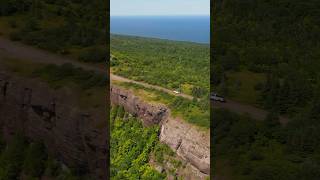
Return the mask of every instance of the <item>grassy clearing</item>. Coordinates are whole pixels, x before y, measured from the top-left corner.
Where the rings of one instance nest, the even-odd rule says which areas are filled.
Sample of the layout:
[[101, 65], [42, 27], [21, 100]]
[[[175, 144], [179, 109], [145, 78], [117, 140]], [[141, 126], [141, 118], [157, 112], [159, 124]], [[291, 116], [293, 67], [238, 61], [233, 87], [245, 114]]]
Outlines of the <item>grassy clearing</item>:
[[231, 99], [248, 104], [252, 104], [256, 105], [259, 97], [259, 93], [257, 92], [255, 88], [259, 83], [263, 83], [265, 80], [265, 75], [261, 73], [255, 73], [248, 71], [244, 70], [246, 71], [235, 72], [231, 72], [227, 74], [228, 80], [228, 93]]
[[208, 129], [210, 126], [210, 122], [209, 101], [199, 101], [193, 100], [195, 101], [185, 99], [181, 97], [177, 97], [158, 90], [143, 87], [143, 86], [132, 83], [122, 82], [111, 82], [114, 84], [131, 90], [138, 96], [149, 102], [156, 104], [163, 104], [170, 108], [171, 112], [174, 117], [179, 117], [194, 125]]
[[241, 103], [248, 104], [256, 106], [259, 106], [259, 101], [260, 95], [256, 88], [264, 83], [266, 79], [266, 75], [262, 73], [255, 73], [247, 70], [243, 70], [238, 72], [231, 71], [233, 72], [228, 72], [226, 73], [226, 77], [227, 79], [225, 83], [221, 83], [219, 86], [213, 87], [213, 91], [219, 93], [224, 96], [228, 97], [230, 99]]

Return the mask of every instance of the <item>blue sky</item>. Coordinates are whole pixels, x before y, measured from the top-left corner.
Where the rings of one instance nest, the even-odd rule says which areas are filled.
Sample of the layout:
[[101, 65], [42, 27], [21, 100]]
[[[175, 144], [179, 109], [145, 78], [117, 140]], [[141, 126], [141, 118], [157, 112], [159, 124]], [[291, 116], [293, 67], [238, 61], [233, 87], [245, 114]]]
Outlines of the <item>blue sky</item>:
[[148, 15], [210, 15], [210, 0], [111, 0], [110, 12], [111, 16], [127, 16]]

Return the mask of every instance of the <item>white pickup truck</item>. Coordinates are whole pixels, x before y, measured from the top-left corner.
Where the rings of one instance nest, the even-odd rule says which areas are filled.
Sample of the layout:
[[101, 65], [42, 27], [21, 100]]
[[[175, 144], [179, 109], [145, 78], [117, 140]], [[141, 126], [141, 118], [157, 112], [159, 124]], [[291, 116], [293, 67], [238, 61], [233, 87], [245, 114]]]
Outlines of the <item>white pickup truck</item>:
[[226, 102], [226, 101], [223, 97], [218, 95], [215, 93], [211, 93], [210, 98], [211, 100], [216, 101], [222, 102]]
[[180, 94], [180, 92], [176, 90], [172, 91], [176, 94]]

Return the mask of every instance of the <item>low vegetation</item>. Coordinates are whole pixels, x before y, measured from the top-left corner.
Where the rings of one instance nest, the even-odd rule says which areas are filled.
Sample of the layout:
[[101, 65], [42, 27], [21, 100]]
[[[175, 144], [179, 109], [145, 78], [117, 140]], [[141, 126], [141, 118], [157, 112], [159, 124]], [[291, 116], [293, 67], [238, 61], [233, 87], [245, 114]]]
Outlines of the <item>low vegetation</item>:
[[159, 128], [158, 126], [148, 127], [143, 127], [140, 121], [124, 111], [123, 107], [115, 106], [111, 110], [110, 116], [111, 132], [111, 144], [110, 142], [111, 150], [110, 154], [111, 160], [111, 179], [117, 180], [128, 179], [156, 180], [165, 179], [166, 175], [155, 170], [149, 164], [149, 158], [151, 153], [158, 142], [158, 134]]
[[55, 88], [60, 88], [64, 86], [73, 84], [77, 85], [80, 89], [84, 90], [92, 88], [101, 88], [106, 86], [107, 79], [107, 75], [96, 72], [92, 70], [84, 70], [83, 68], [77, 67], [70, 63], [66, 63], [61, 65], [49, 64], [35, 63], [18, 59], [5, 59], [2, 63], [8, 70], [16, 73], [25, 77], [38, 78], [44, 80], [48, 83]]
[[77, 68], [71, 64], [56, 65], [50, 64], [32, 63], [34, 62], [25, 61], [17, 59], [6, 59], [0, 63], [7, 68], [7, 70], [11, 71], [19, 76], [26, 78], [33, 78], [48, 83], [49, 86], [55, 89], [67, 88], [72, 89], [75, 96], [78, 95], [77, 103], [79, 106], [79, 108], [100, 108], [105, 106], [105, 102], [104, 100], [106, 88], [107, 80], [108, 77], [106, 75], [97, 73], [93, 71], [88, 71], [81, 68]]
[[94, 87], [105, 87], [106, 85], [107, 79], [106, 75], [96, 73], [93, 71], [88, 71], [84, 70], [81, 68], [77, 68], [72, 65], [67, 63], [60, 66], [51, 64], [35, 70], [32, 72], [32, 76], [40, 78], [45, 80], [51, 84], [59, 87], [63, 86], [66, 83], [74, 83], [78, 85], [83, 89], [88, 89]]
[[151, 157], [155, 158], [154, 159], [155, 164], [162, 166], [160, 167], [166, 167], [164, 168], [164, 172], [165, 172], [172, 177], [174, 177], [177, 179], [183, 179], [181, 176], [177, 175], [177, 171], [181, 169], [185, 168], [185, 163], [184, 165], [181, 159], [179, 159], [179, 158], [176, 154], [168, 145], [160, 143], [158, 143], [155, 147], [153, 153]]

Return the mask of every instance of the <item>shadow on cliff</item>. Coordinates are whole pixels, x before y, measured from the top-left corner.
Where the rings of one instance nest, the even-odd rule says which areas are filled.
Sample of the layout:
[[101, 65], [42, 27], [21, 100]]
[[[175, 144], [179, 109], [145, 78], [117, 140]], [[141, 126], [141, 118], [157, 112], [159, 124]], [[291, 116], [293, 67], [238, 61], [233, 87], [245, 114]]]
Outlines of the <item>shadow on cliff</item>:
[[[107, 116], [104, 107], [83, 109], [79, 108], [77, 104], [78, 94], [66, 87], [55, 89], [50, 88], [47, 83], [41, 82], [38, 80], [18, 77], [8, 72], [0, 72], [0, 124], [5, 140], [10, 141], [15, 133], [21, 132], [32, 141], [42, 141], [48, 150], [49, 154], [53, 155], [60, 161], [72, 168], [77, 169], [79, 173], [88, 173], [92, 175], [97, 179], [107, 179]], [[105, 97], [101, 97], [101, 101], [105, 101]]]

